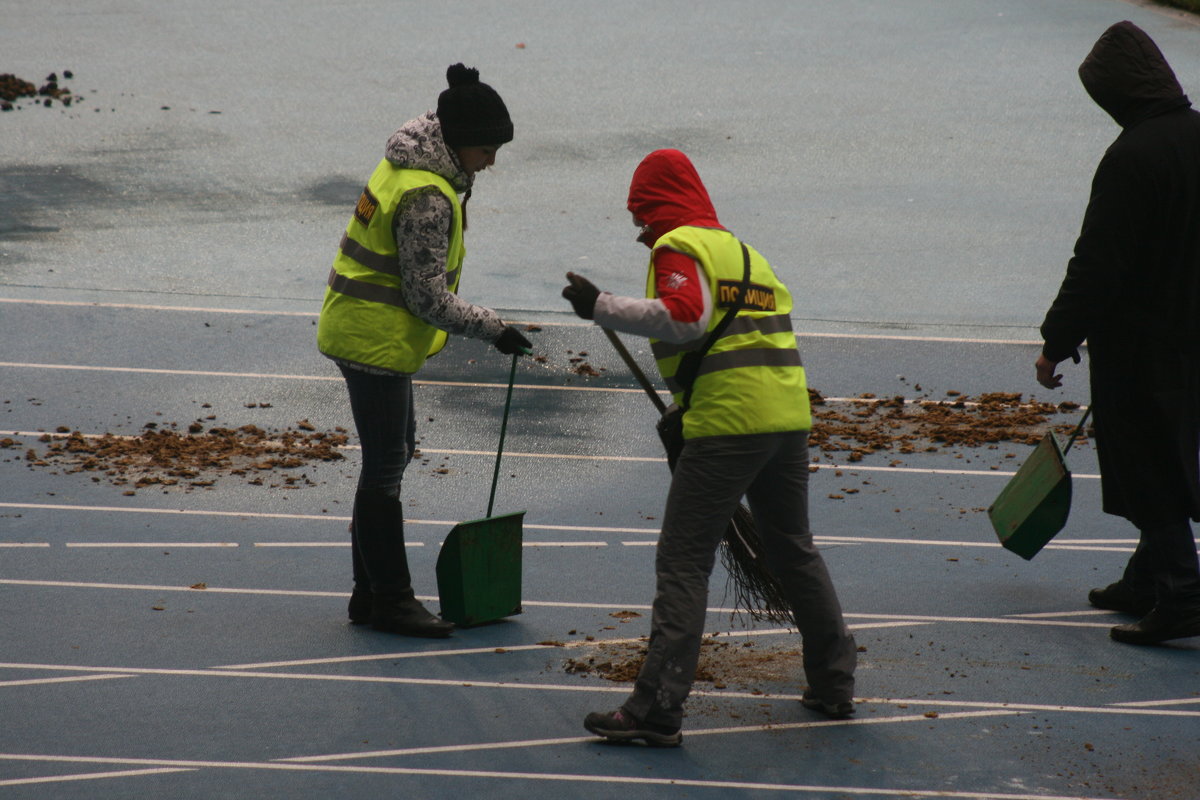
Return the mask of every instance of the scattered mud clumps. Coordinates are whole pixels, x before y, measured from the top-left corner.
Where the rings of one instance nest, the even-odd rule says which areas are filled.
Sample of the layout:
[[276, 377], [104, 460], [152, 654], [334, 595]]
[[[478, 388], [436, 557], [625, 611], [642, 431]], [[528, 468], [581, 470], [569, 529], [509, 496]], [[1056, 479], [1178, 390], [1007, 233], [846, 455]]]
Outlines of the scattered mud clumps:
[[572, 359], [571, 362], [576, 362], [572, 368], [572, 370], [575, 374], [587, 377], [599, 377], [600, 372], [585, 361], [577, 359]]
[[[567, 356], [565, 370], [568, 373], [586, 378], [594, 378], [601, 377], [608, 369], [602, 366], [598, 367], [594, 366], [587, 361], [588, 351], [575, 352], [569, 349], [565, 351]], [[551, 358], [542, 354], [532, 355], [532, 361], [537, 365], [554, 370], [563, 369], [552, 364]]]
[[579, 658], [566, 658], [563, 667], [568, 674], [595, 675], [609, 681], [632, 683], [636, 678], [644, 661], [647, 651], [646, 644], [622, 643], [620, 644], [602, 644], [597, 646], [595, 654]]
[[581, 351], [575, 356], [570, 349], [567, 352], [569, 356], [568, 361], [570, 365], [570, 371], [578, 375], [586, 377], [599, 377], [604, 368], [598, 370], [585, 360], [588, 355], [588, 351]]
[[[173, 425], [147, 424], [139, 436], [98, 435], [88, 436], [61, 426], [55, 434], [46, 433], [39, 438], [45, 449], [27, 448], [24, 458], [31, 468], [60, 468], [67, 474], [94, 473], [92, 480], [130, 489], [126, 494], [145, 487], [180, 487], [187, 491], [214, 486], [221, 477], [242, 477], [251, 485], [268, 485], [272, 488], [293, 488], [302, 483], [313, 485], [306, 475], [286, 475], [273, 484], [273, 473], [302, 467], [309, 463], [335, 461], [344, 458], [338, 450], [349, 438], [340, 427], [336, 432], [318, 432], [306, 419], [283, 431], [268, 431], [251, 424], [233, 428], [206, 425], [198, 419], [181, 432]], [[5, 438], [6, 447], [23, 446], [17, 441]]]
[[[753, 691], [757, 684], [773, 682], [795, 682], [803, 673], [801, 651], [795, 647], [759, 647], [754, 640], [740, 641], [706, 637], [702, 640], [696, 682], [711, 683], [717, 690], [733, 686]], [[584, 676], [593, 675], [612, 682], [631, 683], [635, 681], [645, 659], [648, 645], [644, 642], [598, 643], [593, 655], [566, 659], [563, 664], [564, 672]]]
[[[50, 73], [40, 87], [30, 82], [9, 73], [0, 74], [0, 111], [9, 111], [22, 107], [19, 103], [22, 99], [32, 98], [30, 105], [40, 105], [44, 107], [52, 107], [56, 101], [64, 106], [68, 107], [81, 98], [73, 94], [68, 87], [59, 85], [59, 77], [57, 73]], [[65, 80], [73, 79], [74, 75], [71, 70], [64, 70], [61, 77]]]
[[1045, 402], [1024, 401], [1020, 393], [984, 393], [973, 399], [958, 392], [947, 392], [947, 399], [938, 401], [925, 399], [909, 400], [901, 395], [881, 399], [867, 392], [834, 410], [817, 391], [809, 389], [814, 423], [809, 445], [827, 454], [845, 453], [848, 461], [855, 462], [872, 453], [882, 451], [908, 455], [920, 452], [936, 452], [948, 447], [992, 447], [1002, 442], [1031, 445], [1037, 443], [1051, 427], [1050, 416], [1078, 409], [1078, 404], [1065, 403], [1060, 406]]

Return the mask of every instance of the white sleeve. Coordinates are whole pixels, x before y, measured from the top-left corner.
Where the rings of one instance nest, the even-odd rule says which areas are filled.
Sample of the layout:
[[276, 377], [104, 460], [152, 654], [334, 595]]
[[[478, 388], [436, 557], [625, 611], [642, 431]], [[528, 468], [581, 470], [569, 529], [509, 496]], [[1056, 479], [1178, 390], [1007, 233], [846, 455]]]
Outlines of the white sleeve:
[[683, 322], [673, 319], [664, 303], [658, 298], [637, 298], [614, 295], [603, 291], [598, 297], [594, 312], [594, 319], [597, 324], [616, 331], [652, 338], [675, 344], [684, 344], [702, 338], [706, 331], [712, 312], [711, 294], [707, 280], [702, 279], [700, 283], [704, 302], [704, 311], [699, 319], [694, 322]]

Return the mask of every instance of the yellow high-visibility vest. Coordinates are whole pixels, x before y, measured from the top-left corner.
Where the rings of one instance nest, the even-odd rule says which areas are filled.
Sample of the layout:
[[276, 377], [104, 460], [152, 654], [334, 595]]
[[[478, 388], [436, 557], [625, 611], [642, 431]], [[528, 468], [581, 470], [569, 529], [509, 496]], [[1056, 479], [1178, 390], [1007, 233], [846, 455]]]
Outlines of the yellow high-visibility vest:
[[383, 159], [370, 177], [343, 236], [331, 270], [318, 325], [318, 349], [328, 357], [403, 373], [415, 373], [427, 358], [442, 350], [448, 335], [412, 314], [404, 302], [397, 262], [397, 246], [393, 231], [393, 217], [405, 192], [435, 186], [450, 201], [453, 211], [446, 268], [448, 290], [457, 292], [465, 250], [463, 239], [461, 205], [454, 189], [443, 177], [428, 171], [400, 168]]
[[[741, 309], [701, 360], [684, 420], [685, 439], [709, 436], [811, 430], [811, 416], [805, 373], [791, 324], [792, 297], [786, 286], [778, 280], [766, 259], [750, 247], [750, 284]], [[683, 404], [684, 389], [675, 379], [683, 354], [700, 348], [737, 298], [743, 284], [744, 264], [740, 241], [726, 230], [683, 226], [658, 239], [653, 249], [668, 247], [699, 261], [707, 277], [714, 307], [705, 336], [680, 346], [651, 338], [651, 347], [661, 373], [677, 404]], [[652, 260], [647, 280], [647, 297], [657, 297]]]

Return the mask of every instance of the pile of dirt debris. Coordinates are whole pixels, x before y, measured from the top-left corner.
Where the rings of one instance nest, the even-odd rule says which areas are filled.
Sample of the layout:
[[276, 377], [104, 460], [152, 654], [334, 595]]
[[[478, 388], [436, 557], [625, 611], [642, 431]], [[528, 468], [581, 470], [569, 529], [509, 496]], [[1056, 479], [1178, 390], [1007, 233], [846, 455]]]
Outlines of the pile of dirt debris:
[[[1024, 400], [1021, 394], [996, 392], [980, 394], [976, 399], [952, 390], [945, 400], [907, 399], [902, 396], [878, 398], [868, 392], [841, 405], [845, 410], [834, 409], [817, 391], [809, 389], [814, 421], [809, 445], [827, 454], [844, 453], [850, 462], [860, 461], [865, 455], [881, 451], [907, 455], [922, 452], [936, 452], [949, 447], [994, 447], [1003, 442], [1028, 445], [1036, 444], [1054, 426], [1049, 422], [1052, 416], [1079, 410], [1075, 403], [1055, 404]], [[1070, 424], [1061, 424], [1057, 430], [1070, 430]]]
[[[732, 686], [751, 691], [757, 690], [759, 685], [775, 682], [794, 681], [803, 672], [801, 652], [790, 639], [784, 647], [761, 647], [752, 639], [739, 640], [707, 636], [701, 640], [700, 658], [696, 674], [696, 681], [712, 684], [714, 688], [723, 689]], [[646, 642], [598, 643], [590, 655], [566, 659], [563, 663], [564, 672], [583, 676], [594, 675], [612, 682], [631, 683], [635, 681], [646, 656]]]
[[[342, 459], [338, 448], [348, 443], [345, 429], [318, 433], [306, 419], [291, 430], [269, 432], [251, 424], [229, 429], [198, 419], [180, 431], [178, 425], [148, 423], [139, 436], [86, 435], [65, 426], [39, 437], [44, 449], [29, 448], [23, 456], [32, 468], [61, 468], [68, 473], [91, 472], [95, 481], [135, 489], [151, 486], [195, 488], [213, 486], [219, 476], [247, 477], [250, 484], [265, 485], [264, 475], [275, 470], [291, 470], [310, 462]], [[951, 392], [946, 400], [909, 399], [899, 396], [880, 399], [868, 394], [834, 404], [810, 389], [814, 423], [809, 445], [831, 459], [857, 462], [874, 453], [911, 455], [953, 448], [997, 448], [1000, 443], [1035, 445], [1048, 430], [1069, 431], [1072, 424], [1053, 425], [1050, 418], [1078, 410], [1072, 402], [1059, 405], [1024, 400], [1019, 393], [986, 393], [974, 398]], [[25, 446], [11, 438], [0, 438], [0, 449], [18, 449]], [[291, 476], [282, 480], [283, 486], [294, 486], [307, 478]]]
[[[283, 431], [268, 431], [252, 424], [236, 428], [209, 426], [199, 419], [180, 432], [175, 424], [148, 423], [139, 436], [119, 436], [108, 433], [89, 436], [62, 426], [55, 434], [45, 433], [37, 439], [45, 448], [28, 448], [23, 457], [31, 468], [57, 468], [68, 474], [93, 473], [92, 480], [134, 490], [149, 487], [180, 487], [186, 490], [211, 487], [223, 476], [246, 477], [248, 484], [291, 487], [301, 483], [313, 484], [305, 475], [285, 475], [278, 484], [270, 484], [263, 477], [277, 470], [293, 470], [309, 463], [334, 461], [344, 458], [338, 448], [346, 444], [349, 437], [342, 428], [332, 432], [317, 431], [306, 419]], [[8, 437], [0, 439], [0, 448], [20, 449], [24, 443]]]
[[[73, 94], [68, 87], [59, 85], [59, 75], [51, 72], [40, 86], [9, 73], [0, 74], [0, 111], [10, 111], [21, 107], [20, 100], [32, 98], [30, 105], [39, 105], [45, 107], [52, 107], [56, 101], [64, 106], [68, 107], [81, 98]], [[74, 79], [72, 70], [63, 70], [62, 79], [67, 80]]]

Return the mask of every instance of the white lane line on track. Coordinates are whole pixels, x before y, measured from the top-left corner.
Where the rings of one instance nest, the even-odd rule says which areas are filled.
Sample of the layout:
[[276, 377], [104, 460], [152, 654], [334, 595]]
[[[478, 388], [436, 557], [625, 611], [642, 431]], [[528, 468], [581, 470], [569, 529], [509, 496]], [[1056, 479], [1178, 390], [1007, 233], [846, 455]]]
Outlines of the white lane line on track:
[[[487, 751], [504, 749], [541, 747], [597, 741], [598, 737], [568, 737], [564, 738], [517, 741], [492, 742], [467, 745], [437, 746], [285, 758], [277, 759], [278, 763], [324, 763], [357, 759]], [[684, 732], [685, 738], [713, 735], [720, 735], [834, 727], [888, 724], [899, 724], [930, 721], [923, 715], [899, 715], [890, 717], [848, 720], [818, 720], [803, 722], [693, 729], [685, 728]], [[994, 716], [1014, 716], [1025, 712], [1005, 710], [973, 711], [940, 715], [937, 719], [948, 720]]]
[[[511, 646], [451, 649], [424, 651], [407, 651], [366, 655], [228, 665], [213, 667], [214, 670], [255, 670], [307, 666], [356, 663], [378, 661], [436, 658], [464, 655], [502, 654], [514, 652], [576, 648], [588, 645], [594, 646], [599, 642], [587, 642], [573, 641], [559, 644], [539, 644]], [[623, 643], [638, 643], [639, 639], [628, 640], [605, 640], [604, 644]]]
[[[350, 517], [325, 514], [294, 514], [212, 510], [135, 507], [31, 503], [0, 502], [0, 508], [35, 510], [126, 513], [141, 514], [159, 514], [195, 516], [238, 517], [250, 519], [288, 519], [292, 520], [313, 519], [349, 522]], [[421, 524], [414, 520], [411, 524]]]
[[[815, 541], [820, 544], [884, 544], [938, 546], [993, 549], [1000, 546], [997, 541], [974, 541], [923, 539], [906, 539], [883, 537], [855, 537], [815, 536]], [[1115, 547], [1086, 544], [1078, 544], [1073, 540], [1066, 539], [1062, 540], [1053, 540], [1043, 549], [1078, 550], [1093, 552], [1131, 552], [1136, 548], [1132, 545]]]
[[[627, 694], [629, 685], [604, 686], [593, 684], [558, 684], [403, 677], [399, 676], [363, 676], [315, 673], [266, 672], [253, 670], [144, 668], [107, 666], [97, 667], [64, 664], [0, 663], [0, 669], [119, 673], [139, 676], [226, 678], [373, 684], [412, 685], [435, 687], [492, 689], [551, 692]], [[854, 698], [858, 705], [892, 705], [902, 708], [914, 706], [962, 709], [984, 709], [1025, 712], [1077, 713], [1122, 716], [1143, 716], [1185, 718], [1200, 718], [1200, 710], [1177, 710], [1158, 707], [1088, 706], [1010, 702], [989, 702], [920, 698], [865, 698]], [[692, 696], [787, 702], [800, 701], [801, 695], [702, 689], [691, 692]]]
[[[907, 467], [899, 466], [865, 466], [857, 464], [836, 464], [815, 463], [810, 466], [820, 470], [839, 470], [847, 472], [867, 472], [913, 474], [926, 475], [1011, 477], [1015, 475], [1016, 471], [994, 470], [975, 470]], [[1072, 477], [1082, 479], [1099, 479], [1099, 474], [1079, 473], [1072, 473]]]
[[[115, 309], [165, 311], [189, 313], [212, 313], [266, 316], [304, 317], [319, 318], [319, 311], [300, 311], [181, 306], [83, 301], [62, 301], [38, 299], [0, 298], [0, 303], [68, 307], [110, 308]], [[926, 336], [895, 334], [797, 332], [797, 337], [856, 339], [890, 341], [919, 341], [966, 344], [989, 344], [1039, 346], [1043, 344], [1040, 340], [977, 338]], [[513, 320], [513, 325], [533, 325], [589, 329], [593, 327], [590, 322], [567, 321]], [[804, 318], [793, 318], [800, 322], [805, 322]]]
[[1135, 708], [1142, 708], [1161, 707], [1183, 705], [1195, 705], [1200, 704], [1200, 697], [1195, 696], [1187, 698], [1150, 701], [1139, 701], [1115, 703], [1112, 706]]
[[[254, 547], [285, 548], [293, 547], [298, 548], [322, 548], [326, 547], [345, 548], [350, 546], [350, 542], [255, 542]], [[530, 548], [547, 547], [606, 547], [610, 543], [601, 541], [540, 541], [536, 542], [524, 541], [521, 546]], [[406, 542], [405, 547], [422, 547], [425, 543], [420, 542]]]
[[[834, 470], [854, 473], [868, 472], [926, 475], [1012, 477], [1016, 471], [993, 469], [982, 470], [910, 467], [898, 465], [878, 466], [851, 464], [814, 462], [809, 466], [813, 470]], [[507, 451], [504, 455], [515, 458], [614, 462], [623, 463], [666, 463], [665, 457]], [[417, 457], [424, 455], [452, 455], [494, 458], [495, 451], [420, 447], [417, 452]], [[59, 439], [66, 439], [74, 433], [12, 430], [4, 432], [11, 436]], [[139, 435], [129, 434], [116, 435], [88, 433], [82, 434], [85, 438], [96, 439], [109, 436], [119, 439], [136, 439]], [[1099, 480], [1099, 474], [1072, 473], [1074, 478]], [[347, 444], [336, 449], [342, 450], [360, 450], [361, 446]], [[506, 388], [499, 384], [463, 384], [471, 386], [492, 386]]]
[[186, 376], [292, 380], [304, 380], [328, 382], [340, 382], [344, 380], [341, 376], [326, 376], [199, 370], [133, 367], [113, 367], [93, 365], [77, 365], [22, 362], [0, 362], [0, 367], [71, 371], [87, 371], [138, 374]]
[[[115, 373], [202, 377], [246, 378], [258, 380], [284, 380], [330, 382], [340, 383], [345, 379], [340, 375], [313, 375], [278, 373], [267, 373], [134, 367], [116, 367], [93, 365], [79, 365], [0, 361], [0, 367], [71, 371], [87, 371]], [[514, 389], [577, 392], [591, 392], [640, 394], [644, 391], [639, 388], [613, 387], [573, 386], [546, 384], [519, 384], [514, 384]], [[508, 383], [465, 381], [446, 381], [414, 379], [413, 386], [446, 386], [464, 388], [484, 388], [507, 389]]]
[[[284, 380], [338, 382], [345, 380], [339, 375], [313, 375], [278, 373], [264, 373], [136, 367], [120, 367], [92, 365], [57, 364], [33, 362], [0, 362], [0, 367], [54, 370], [205, 377], [247, 378], [261, 380]], [[594, 392], [622, 394], [642, 394], [644, 389], [631, 387], [536, 384], [516, 383], [512, 388], [528, 391]], [[477, 381], [413, 379], [413, 386], [432, 386], [475, 389], [484, 388], [508, 390], [508, 383]], [[933, 406], [974, 407], [980, 405], [976, 401], [936, 400], [921, 398], [905, 398], [904, 405]], [[878, 404], [887, 401], [876, 398], [826, 397], [824, 403], [859, 405]]]
[[[311, 667], [317, 664], [336, 664], [369, 661], [389, 661], [407, 658], [443, 658], [447, 656], [503, 655], [509, 652], [519, 652], [531, 650], [568, 650], [582, 648], [595, 648], [600, 645], [635, 644], [646, 642], [646, 636], [629, 639], [601, 639], [595, 640], [573, 639], [569, 642], [561, 642], [554, 644], [523, 644], [486, 648], [471, 648], [393, 652], [379, 652], [366, 656], [339, 656], [332, 658], [304, 658], [294, 661], [269, 661], [247, 664], [229, 664], [211, 669], [277, 669], [283, 667]], [[744, 635], [783, 633], [795, 633], [787, 628], [771, 631], [756, 631]], [[715, 634], [705, 633], [704, 638], [713, 638]], [[742, 632], [738, 631], [727, 635], [736, 636]], [[719, 638], [725, 638], [726, 634], [722, 634]]]
[[[202, 589], [179, 585], [149, 585], [0, 578], [0, 585], [32, 586], [50, 588], [106, 589], [163, 592], [204, 592], [213, 594], [348, 598], [349, 592], [236, 588], [208, 586]], [[1110, 623], [1075, 622], [1058, 619], [1033, 619], [1021, 617], [968, 617], [904, 614], [885, 614], [844, 612], [845, 618], [864, 621], [857, 625], [893, 622], [904, 624], [919, 623], [963, 623], [1102, 628], [1111, 627]], [[643, 604], [598, 603], [523, 600], [522, 607], [651, 611], [651, 606]], [[768, 631], [722, 632], [721, 636], [754, 635], [780, 632], [787, 629]], [[708, 613], [720, 614], [735, 613], [735, 608], [708, 608]], [[434, 596], [417, 596], [422, 601], [438, 601]]]
[[73, 548], [206, 548], [237, 548], [239, 544], [228, 542], [66, 542], [64, 547]]
[[[345, 598], [350, 596], [349, 592], [259, 589], [249, 589], [210, 587], [202, 589], [179, 585], [151, 585], [41, 580], [17, 579], [0, 579], [0, 585], [35, 586], [49, 588], [68, 588], [124, 590], [166, 592], [203, 592], [218, 594], [312, 597]], [[435, 600], [438, 598], [420, 597], [421, 600]]]
[[[214, 666], [216, 670], [253, 670], [378, 661], [439, 658], [462, 655], [505, 654], [515, 652], [592, 648], [628, 644], [640, 644], [646, 642], [646, 636], [620, 639], [583, 640], [525, 645], [421, 651], [410, 651], [354, 656], [349, 656]], [[776, 635], [796, 635], [796, 630], [784, 629], [734, 631], [704, 634], [704, 639], [722, 641], [732, 638], [758, 638]], [[927, 622], [900, 622], [868, 623], [847, 626], [852, 630], [921, 626], [931, 624]]]
[[195, 307], [124, 303], [76, 301], [60, 301], [36, 299], [0, 298], [0, 303], [65, 307], [107, 308], [133, 310], [168, 311], [195, 313], [222, 313], [269, 316], [319, 317], [319, 312], [305, 311], [279, 311], [244, 309], [228, 309], [216, 307]]
[[19, 786], [78, 781], [85, 781], [118, 778], [123, 778], [195, 771], [191, 768], [151, 768], [153, 769], [130, 770], [62, 775], [29, 778], [0, 780], [0, 787], [9, 786]]
[[[737, 791], [772, 791], [809, 794], [899, 798], [951, 798], [955, 800], [1120, 800], [1112, 797], [1034, 794], [1004, 792], [928, 789], [909, 789], [769, 783], [614, 775], [491, 771], [481, 770], [362, 766], [285, 762], [245, 762], [123, 758], [0, 753], [0, 760], [14, 760], [50, 763], [99, 764], [192, 769], [237, 769], [365, 774], [410, 775], [567, 783], [668, 787], [711, 788], [727, 793]], [[594, 739], [574, 737], [557, 741], [563, 744], [585, 743]], [[845, 723], [856, 725], [879, 723], [864, 720]], [[705, 735], [698, 731], [690, 735]], [[729, 729], [738, 733], [742, 729]]]
[[1004, 615], [1009, 618], [1020, 619], [1056, 618], [1069, 617], [1098, 616], [1108, 616], [1114, 612], [1097, 609], [1090, 610], [1055, 612], [1050, 612]]
[[[859, 546], [870, 543], [877, 543], [916, 546], [940, 546], [995, 549], [998, 543], [942, 540], [911, 540], [882, 538], [872, 539], [863, 539], [828, 537], [814, 537], [814, 541], [820, 546]], [[194, 549], [237, 548], [239, 544], [224, 542], [161, 542], [153, 543], [131, 542], [66, 542], [63, 546], [71, 548], [190, 548]], [[293, 541], [289, 542], [254, 542], [253, 547], [272, 548], [348, 548], [350, 542]], [[542, 548], [607, 547], [610, 543], [602, 541], [524, 541], [521, 546], [531, 548]], [[1132, 546], [1121, 547], [1075, 546], [1065, 543], [1050, 543], [1043, 549], [1050, 550], [1129, 553], [1137, 549]], [[657, 547], [657, 540], [623, 541], [615, 543], [625, 547]], [[0, 543], [0, 547], [51, 548], [51, 543]], [[404, 546], [414, 548], [424, 547], [427, 543], [408, 541]], [[432, 546], [441, 546], [440, 541]], [[1047, 616], [1060, 616], [1055, 613]]]
[[[133, 591], [174, 592], [207, 592], [213, 594], [283, 596], [344, 599], [350, 597], [349, 592], [231, 588], [214, 586], [199, 587], [178, 585], [150, 585], [17, 579], [0, 579], [0, 585]], [[523, 607], [582, 609], [609, 611], [651, 611], [650, 605], [628, 604], [522, 600]], [[932, 624], [925, 621], [914, 622], [898, 616], [889, 621], [851, 625], [852, 630], [867, 627], [890, 627], [894, 625], [909, 625]], [[790, 629], [760, 630], [719, 632], [722, 637], [757, 636], [779, 633], [790, 633]], [[736, 613], [737, 609], [715, 607], [707, 609], [708, 613], [725, 615]], [[426, 602], [437, 602], [438, 597], [417, 595], [417, 599]], [[604, 640], [599, 643], [611, 643], [615, 640]], [[364, 660], [374, 660], [373, 656]]]
[[26, 686], [35, 685], [55, 684], [129, 678], [134, 676], [127, 674], [100, 674], [94, 675], [54, 678], [27, 679], [0, 681], [0, 687]]
[[[184, 509], [0, 502], [0, 508], [35, 510], [231, 517], [250, 519], [315, 520], [349, 522], [350, 516], [323, 514], [300, 514]], [[814, 538], [820, 544], [884, 544], [999, 549], [1001, 544], [993, 540], [969, 541], [965, 540], [909, 539], [886, 537], [846, 537], [821, 535]], [[1046, 549], [1074, 550], [1096, 552], [1128, 552], [1135, 548], [1136, 540], [1056, 539], [1046, 545]], [[612, 533], [642, 534], [658, 537], [659, 528], [640, 528], [538, 524], [525, 522], [522, 526], [524, 530], [537, 530], [561, 532]], [[451, 528], [462, 522], [457, 520], [406, 519], [405, 525], [422, 525]], [[46, 543], [14, 543], [7, 546], [46, 547]], [[653, 541], [641, 542], [621, 542], [629, 546], [653, 545]]]
[[[922, 698], [909, 699], [897, 698], [865, 698], [855, 698], [856, 704], [867, 704], [878, 703], [899, 706], [930, 706], [956, 708], [1002, 709], [1015, 711], [1040, 713], [1055, 712], [1125, 716], [1131, 714], [1149, 713], [1155, 716], [1163, 716], [1185, 718], [1200, 718], [1200, 711], [1182, 711], [1154, 708], [1125, 708], [1117, 704], [1096, 707], [1025, 703], [957, 701], [941, 700]], [[781, 699], [776, 694], [772, 699]]]
[[[349, 548], [352, 543], [348, 541], [340, 542], [330, 542], [295, 541], [291, 542], [254, 542], [253, 547], [274, 548]], [[404, 547], [424, 547], [426, 543], [406, 541]]]
[[[20, 663], [0, 663], [0, 669], [45, 670], [72, 672], [101, 671], [105, 673], [118, 673], [136, 676], [227, 678], [318, 682], [405, 685], [436, 687], [484, 688], [495, 689], [516, 689], [536, 691], [627, 693], [629, 686], [603, 686], [490, 681], [463, 679], [441, 679], [392, 676], [366, 676], [310, 673], [268, 672], [253, 670], [242, 670], [124, 667], [90, 667], [86, 666]], [[760, 698], [767, 695], [753, 695]]]
[[981, 623], [1005, 625], [1021, 625], [1088, 628], [1111, 628], [1113, 623], [1074, 622], [1058, 619], [1034, 619], [1022, 617], [966, 617], [926, 615], [915, 615], [856, 613], [845, 612], [844, 616], [848, 618], [875, 620], [919, 621], [946, 623]]
[[[305, 514], [162, 508], [105, 506], [62, 504], [0, 502], [0, 508], [35, 510], [147, 514], [230, 517], [250, 519], [317, 520], [330, 520], [340, 522], [350, 522], [350, 516], [326, 514]], [[640, 528], [536, 524], [526, 522], [521, 526], [526, 530], [538, 530], [601, 533], [642, 533], [656, 536], [660, 529]], [[407, 519], [403, 521], [407, 525], [427, 525], [451, 528], [461, 522], [460, 520]]]
[[[612, 456], [576, 454], [550, 453], [510, 452], [506, 451], [503, 455], [521, 458], [536, 458], [552, 460], [568, 460], [607, 461], [627, 463], [666, 463], [667, 459], [662, 457]], [[459, 455], [495, 457], [495, 451], [449, 449], [419, 448], [416, 458], [423, 454], [440, 455]]]
[[[349, 542], [255, 542], [254, 547], [287, 548], [291, 547], [300, 548], [321, 548], [325, 547], [344, 548], [351, 546]], [[535, 542], [525, 541], [521, 546], [530, 548], [551, 547], [606, 547], [609, 543], [601, 541], [539, 541]], [[422, 547], [426, 543], [418, 542], [406, 542], [405, 547]], [[436, 545], [441, 547], [441, 542]]]

